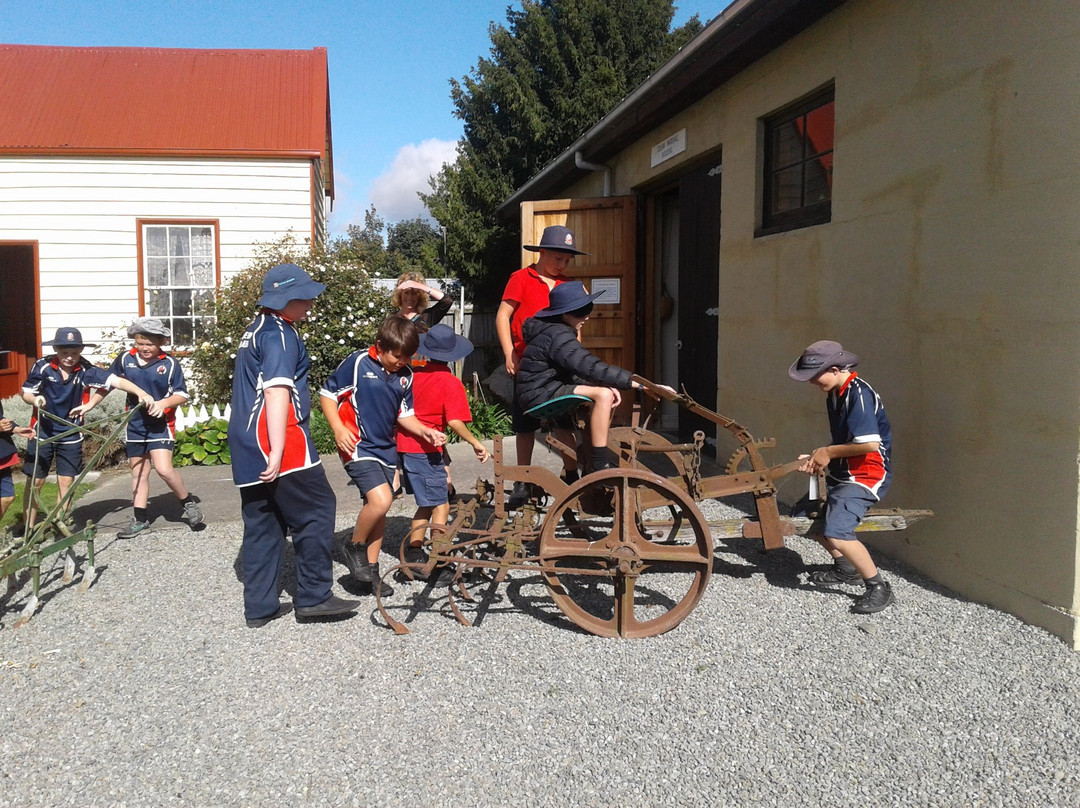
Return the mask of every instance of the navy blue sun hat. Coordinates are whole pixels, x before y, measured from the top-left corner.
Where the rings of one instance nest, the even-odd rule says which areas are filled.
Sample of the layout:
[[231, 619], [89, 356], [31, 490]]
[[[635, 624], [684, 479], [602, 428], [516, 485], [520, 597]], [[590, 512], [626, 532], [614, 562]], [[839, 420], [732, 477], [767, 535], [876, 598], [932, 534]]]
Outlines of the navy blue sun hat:
[[83, 339], [80, 330], [76, 328], [57, 328], [54, 340], [43, 341], [42, 346], [63, 347], [98, 347], [98, 344], [86, 343]]
[[549, 294], [549, 307], [536, 312], [533, 316], [540, 318], [554, 316], [572, 312], [590, 305], [598, 298], [605, 294], [604, 290], [590, 295], [581, 281], [568, 281], [554, 287]]
[[449, 326], [442, 324], [435, 324], [427, 332], [420, 335], [418, 354], [438, 361], [451, 362], [460, 360], [472, 353], [474, 347], [470, 340], [455, 333]]
[[843, 369], [856, 366], [859, 362], [859, 357], [855, 354], [844, 350], [839, 342], [827, 340], [822, 340], [813, 343], [806, 348], [802, 354], [789, 368], [788, 374], [792, 379], [803, 382], [812, 380], [830, 367], [836, 367]]
[[535, 252], [544, 249], [570, 253], [576, 255], [591, 255], [576, 248], [574, 233], [567, 227], [559, 225], [545, 227], [539, 245], [525, 245], [524, 249]]
[[263, 293], [256, 305], [272, 309], [279, 310], [293, 300], [308, 300], [313, 299], [326, 290], [326, 286], [313, 280], [302, 268], [295, 264], [287, 263], [272, 267], [265, 275], [262, 284]]

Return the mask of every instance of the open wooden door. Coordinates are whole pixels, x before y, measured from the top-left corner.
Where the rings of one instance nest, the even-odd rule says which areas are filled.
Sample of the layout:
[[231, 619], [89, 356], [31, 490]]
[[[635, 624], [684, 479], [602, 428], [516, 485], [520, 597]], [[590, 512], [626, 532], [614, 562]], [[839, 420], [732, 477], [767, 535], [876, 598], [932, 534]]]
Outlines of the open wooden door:
[[[545, 226], [563, 225], [575, 232], [578, 248], [591, 254], [575, 257], [566, 276], [582, 281], [590, 293], [605, 290], [605, 294], [596, 300], [594, 310], [582, 333], [582, 344], [605, 362], [636, 371], [635, 338], [636, 302], [636, 199], [633, 195], [590, 199], [569, 199], [526, 202], [521, 205], [522, 244], [538, 244]], [[536, 261], [536, 254], [522, 247], [522, 267]]]
[[37, 242], [0, 242], [0, 298], [8, 303], [4, 318], [0, 318], [0, 399], [18, 394], [22, 384], [41, 350], [38, 330], [37, 255]]

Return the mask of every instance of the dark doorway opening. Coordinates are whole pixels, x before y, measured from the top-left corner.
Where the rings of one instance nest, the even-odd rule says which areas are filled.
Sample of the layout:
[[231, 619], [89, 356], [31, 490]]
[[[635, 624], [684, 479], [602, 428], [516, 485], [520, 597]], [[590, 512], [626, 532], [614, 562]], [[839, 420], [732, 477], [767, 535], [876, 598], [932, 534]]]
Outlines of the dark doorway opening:
[[37, 325], [39, 320], [37, 285], [37, 242], [0, 242], [0, 300], [5, 301], [5, 314], [0, 321], [0, 399], [18, 394], [29, 370], [38, 357], [40, 341]]

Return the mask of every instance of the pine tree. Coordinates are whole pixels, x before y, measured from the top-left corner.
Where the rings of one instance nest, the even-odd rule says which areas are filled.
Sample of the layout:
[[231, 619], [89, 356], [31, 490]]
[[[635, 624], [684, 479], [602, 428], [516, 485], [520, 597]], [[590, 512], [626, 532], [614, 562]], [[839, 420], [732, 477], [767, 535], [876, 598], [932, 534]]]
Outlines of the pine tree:
[[451, 80], [451, 97], [465, 130], [455, 162], [447, 165], [431, 180], [432, 194], [421, 194], [433, 217], [446, 229], [446, 262], [450, 274], [469, 279], [479, 300], [497, 300], [505, 276], [515, 267], [516, 229], [497, 222], [496, 207], [562, 152], [642, 82], [703, 27], [696, 16], [678, 30], [668, 32], [674, 13], [673, 0], [523, 0], [521, 10], [508, 9], [506, 25], [490, 25], [491, 58], [482, 58], [463, 81]]

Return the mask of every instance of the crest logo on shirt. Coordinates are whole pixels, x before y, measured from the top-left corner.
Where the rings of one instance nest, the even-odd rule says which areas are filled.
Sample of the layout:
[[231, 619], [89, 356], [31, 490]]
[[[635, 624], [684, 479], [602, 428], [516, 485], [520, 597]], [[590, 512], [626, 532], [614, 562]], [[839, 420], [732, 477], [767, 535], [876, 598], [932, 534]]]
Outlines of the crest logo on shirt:
[[408, 389], [409, 385], [409, 381], [406, 377], [401, 377], [398, 382], [402, 389]]
[[159, 365], [159, 366], [156, 371], [158, 375], [166, 375], [167, 371], [166, 367], [163, 365]]

